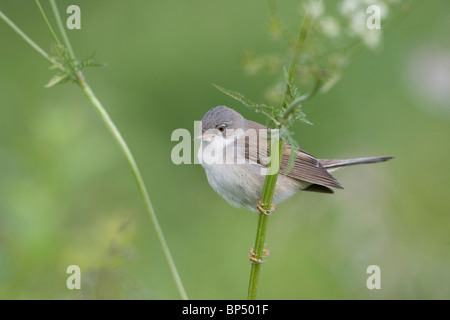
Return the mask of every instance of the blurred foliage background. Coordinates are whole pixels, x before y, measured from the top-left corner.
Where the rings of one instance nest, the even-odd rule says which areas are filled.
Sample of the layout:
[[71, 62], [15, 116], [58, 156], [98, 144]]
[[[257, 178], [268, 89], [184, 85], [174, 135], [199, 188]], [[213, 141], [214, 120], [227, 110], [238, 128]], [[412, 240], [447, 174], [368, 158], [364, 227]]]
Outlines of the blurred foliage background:
[[[300, 193], [279, 206], [270, 222], [267, 245], [272, 255], [263, 267], [259, 293], [260, 299], [450, 299], [450, 219], [449, 174], [450, 98], [450, 2], [443, 0], [424, 2], [384, 36], [380, 49], [361, 51], [353, 57], [338, 83], [326, 94], [317, 96], [302, 107], [313, 126], [300, 123], [294, 129], [300, 146], [317, 157], [328, 158], [393, 155], [397, 158], [388, 163], [350, 168], [334, 174], [346, 189], [333, 195]], [[96, 60], [109, 64], [106, 68], [85, 70], [85, 76], [126, 139], [138, 163], [187, 292], [191, 299], [245, 299], [250, 269], [248, 252], [255, 238], [257, 214], [231, 207], [210, 188], [201, 165], [173, 165], [170, 156], [175, 143], [170, 139], [173, 130], [184, 127], [193, 133], [193, 122], [214, 106], [226, 104], [259, 123], [265, 121], [261, 114], [256, 114], [213, 88], [212, 82], [244, 93], [254, 101], [265, 102], [267, 89], [282, 78], [282, 70], [249, 76], [241, 64], [246, 52], [286, 52], [286, 47], [268, 37], [269, 5], [260, 1], [57, 1], [62, 15], [71, 3], [81, 6], [81, 30], [67, 31], [79, 59], [94, 53]], [[99, 117], [76, 86], [69, 84], [43, 89], [53, 73], [46, 62], [4, 23], [0, 22], [0, 80], [0, 299], [176, 299], [180, 298], [127, 163]], [[52, 39], [33, 1], [0, 1], [0, 9], [48, 52]], [[279, 1], [279, 14], [295, 34], [301, 18], [298, 1]], [[82, 272], [82, 290], [66, 289], [66, 267], [79, 264]], [[373, 263], [381, 267], [381, 290], [366, 289], [366, 268]], [[41, 1], [52, 22], [53, 17], [46, 1]], [[336, 1], [325, 1], [326, 6], [336, 6]]]

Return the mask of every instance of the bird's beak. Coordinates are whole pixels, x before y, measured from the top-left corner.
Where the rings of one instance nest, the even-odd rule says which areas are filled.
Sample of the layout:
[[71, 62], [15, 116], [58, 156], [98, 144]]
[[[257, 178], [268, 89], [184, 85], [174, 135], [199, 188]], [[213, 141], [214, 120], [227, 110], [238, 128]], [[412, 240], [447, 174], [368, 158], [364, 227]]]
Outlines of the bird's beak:
[[194, 140], [199, 140], [210, 141], [212, 138], [216, 136], [216, 133], [212, 130], [209, 130], [202, 132], [198, 134], [198, 135], [194, 137]]
[[203, 132], [200, 132], [199, 134], [195, 136], [193, 140], [201, 140], [203, 135]]

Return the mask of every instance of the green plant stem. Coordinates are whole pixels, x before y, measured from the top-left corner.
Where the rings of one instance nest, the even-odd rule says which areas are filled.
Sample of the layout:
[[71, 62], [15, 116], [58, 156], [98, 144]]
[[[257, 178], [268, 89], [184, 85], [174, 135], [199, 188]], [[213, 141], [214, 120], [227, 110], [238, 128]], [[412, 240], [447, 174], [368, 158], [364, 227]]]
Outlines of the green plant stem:
[[284, 110], [287, 108], [287, 99], [291, 94], [290, 87], [294, 82], [297, 71], [298, 64], [300, 56], [305, 44], [311, 22], [311, 15], [307, 12], [300, 28], [299, 32], [298, 37], [294, 46], [293, 55], [290, 64], [288, 75], [288, 81], [289, 85], [286, 86], [286, 90], [283, 96], [281, 104], [281, 109]]
[[308, 100], [314, 96], [319, 90], [321, 86], [322, 82], [323, 81], [317, 78], [314, 86], [312, 90], [308, 93], [301, 96], [295, 100], [288, 106], [287, 107], [283, 115], [283, 120], [287, 120], [289, 117], [300, 104]]
[[[159, 240], [177, 287], [182, 299], [187, 300], [188, 298], [183, 286], [182, 282], [171, 254], [150, 199], [147, 189], [136, 162], [124, 139], [104, 108], [86, 81], [85, 81], [81, 71], [77, 71], [76, 75], [83, 92], [87, 98], [99, 113], [102, 119], [103, 120], [124, 154], [129, 164], [145, 204], [146, 208], [154, 227], [156, 233]], [[53, 11], [64, 42], [69, 51], [69, 55], [73, 61], [77, 61], [76, 57], [72, 48], [61, 19], [59, 13], [55, 0], [50, 0]]]
[[[288, 76], [288, 84], [287, 86], [281, 102], [281, 110], [286, 111], [288, 98], [291, 94], [290, 87], [294, 82], [297, 71], [298, 61], [307, 37], [311, 22], [311, 15], [307, 12], [301, 26], [297, 40], [294, 46], [294, 52], [290, 64]], [[266, 205], [262, 209], [269, 210], [271, 206], [278, 176], [284, 143], [280, 138], [279, 143], [279, 149], [274, 151], [271, 147], [270, 154], [271, 159], [277, 156], [280, 158], [277, 164], [276, 173], [272, 175], [266, 175], [261, 202]], [[262, 259], [268, 225], [269, 216], [261, 213], [258, 219], [258, 223], [255, 244], [253, 248], [254, 258], [257, 259]], [[253, 263], [251, 267], [250, 278], [248, 292], [248, 299], [252, 300], [256, 299], [261, 269], [261, 263]], [[299, 103], [294, 103], [291, 110], [289, 110], [288, 116]], [[301, 101], [306, 100], [310, 96], [303, 96]], [[315, 94], [316, 90], [315, 88], [311, 94], [311, 95]]]
[[61, 34], [63, 38], [63, 40], [68, 50], [70, 57], [76, 62], [76, 58], [73, 50], [69, 40], [67, 34], [63, 25], [62, 20], [59, 14], [59, 11], [56, 4], [55, 0], [49, 0], [51, 6], [59, 29]]
[[35, 2], [44, 20], [44, 21], [48, 28], [55, 42], [59, 44], [60, 42], [48, 19], [41, 5], [39, 0], [35, 0]]
[[[279, 166], [284, 145], [283, 140], [279, 139], [277, 144], [278, 146], [278, 150], [271, 150], [270, 153], [271, 157], [279, 157], [278, 165], [278, 169], [274, 175], [266, 175], [262, 198], [261, 197], [261, 202], [265, 204], [264, 209], [269, 210], [271, 206], [275, 188], [278, 176]], [[263, 253], [268, 224], [269, 216], [260, 212], [258, 219], [257, 231], [256, 235], [255, 244], [253, 248], [254, 258], [261, 260], [263, 257]], [[252, 263], [248, 292], [248, 300], [255, 300], [257, 292], [260, 277], [261, 265], [263, 263]]]
[[100, 102], [96, 97], [94, 93], [87, 83], [83, 79], [81, 74], [79, 71], [79, 76], [81, 76], [80, 85], [84, 94], [93, 106], [95, 107], [124, 154], [131, 168], [134, 177], [136, 181], [147, 210], [168, 263], [173, 277], [176, 283], [179, 293], [184, 300], [189, 299], [185, 291], [180, 277], [161, 228], [149, 197], [145, 184], [135, 160], [125, 141], [117, 128]]
[[57, 62], [46, 52], [41, 48], [30, 38], [16, 25], [1, 11], [0, 12], [0, 18], [6, 22], [15, 32], [19, 34], [20, 37], [24, 40], [36, 51], [52, 64], [57, 64]]
[[[104, 122], [124, 154], [130, 166], [145, 204], [146, 210], [149, 215], [154, 227], [170, 269], [180, 295], [182, 299], [187, 300], [188, 297], [185, 291], [180, 277], [171, 254], [149, 197], [147, 189], [136, 162], [131, 152], [119, 131], [101, 103], [97, 98], [93, 91], [85, 80], [80, 70], [74, 74], [84, 94], [92, 105], [96, 108]], [[3, 20], [16, 32], [35, 50], [54, 65], [58, 63], [46, 52], [42, 49], [33, 41], [0, 10], [0, 18]], [[71, 48], [69, 40], [64, 30], [55, 1], [50, 0], [54, 12], [65, 43], [68, 48]], [[69, 54], [76, 64], [76, 59], [73, 50], [69, 49]], [[52, 30], [48, 20], [46, 20], [47, 26]], [[57, 66], [62, 70], [67, 70], [62, 66]], [[45, 15], [40, 5], [41, 14]], [[54, 39], [58, 42], [57, 38]]]

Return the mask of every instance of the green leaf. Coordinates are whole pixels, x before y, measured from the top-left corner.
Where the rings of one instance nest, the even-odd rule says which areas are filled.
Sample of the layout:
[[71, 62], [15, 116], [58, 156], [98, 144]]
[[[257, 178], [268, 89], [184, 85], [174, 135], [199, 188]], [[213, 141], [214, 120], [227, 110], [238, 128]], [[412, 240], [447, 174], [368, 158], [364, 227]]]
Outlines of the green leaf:
[[309, 121], [306, 117], [306, 115], [302, 114], [304, 115], [298, 118], [297, 119], [305, 123], [310, 125], [314, 125], [313, 123]]
[[288, 123], [292, 121], [292, 119], [297, 120], [299, 120], [312, 125], [312, 123], [306, 119], [306, 116], [301, 109], [301, 103], [307, 99], [309, 95], [305, 94], [297, 98], [290, 103], [283, 115], [283, 121], [284, 123]]
[[285, 170], [284, 175], [287, 175], [292, 168], [295, 162], [296, 155], [295, 151], [297, 148], [292, 147], [290, 156], [288, 164]]
[[292, 100], [294, 100], [300, 97], [300, 91], [295, 84], [294, 85], [293, 83], [289, 85], [290, 91], [290, 96]]
[[91, 55], [81, 61], [78, 65], [79, 68], [82, 69], [88, 67], [105, 67], [107, 64], [104, 62], [97, 62], [94, 60], [94, 56], [95, 52], [94, 51]]
[[226, 89], [218, 85], [214, 84], [213, 84], [218, 90], [233, 98], [248, 107], [258, 105], [245, 97], [243, 94], [233, 91]]
[[288, 72], [285, 65], [284, 67], [283, 65], [283, 72], [284, 80], [287, 85], [289, 85], [289, 76]]
[[284, 175], [287, 175], [292, 168], [294, 164], [296, 156], [296, 152], [299, 148], [298, 144], [295, 140], [294, 137], [294, 133], [288, 129], [288, 128], [283, 125], [280, 130], [280, 137], [287, 142], [287, 144], [291, 145], [291, 152], [289, 160], [287, 166], [285, 170]]
[[218, 90], [222, 92], [236, 100], [240, 102], [244, 105], [250, 108], [254, 109], [255, 112], [260, 112], [270, 119], [269, 124], [273, 123], [277, 128], [280, 123], [276, 116], [277, 110], [275, 107], [256, 103], [246, 98], [243, 94], [227, 89], [215, 84], [213, 84]]
[[55, 69], [59, 69], [59, 68], [63, 67], [63, 63], [59, 62], [53, 64], [48, 68], [51, 70]]
[[47, 88], [49, 88], [59, 83], [63, 83], [67, 81], [70, 74], [68, 73], [66, 74], [55, 74], [44, 87]]

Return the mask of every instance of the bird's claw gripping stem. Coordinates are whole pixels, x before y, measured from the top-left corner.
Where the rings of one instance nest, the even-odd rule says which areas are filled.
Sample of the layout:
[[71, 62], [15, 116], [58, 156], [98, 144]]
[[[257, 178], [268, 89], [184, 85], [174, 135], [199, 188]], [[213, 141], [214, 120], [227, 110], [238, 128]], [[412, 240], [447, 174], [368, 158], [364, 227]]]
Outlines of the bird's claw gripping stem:
[[[266, 262], [266, 260], [257, 259], [255, 256], [257, 255], [254, 252], [253, 248], [251, 248], [249, 252], [249, 259], [253, 264], [257, 264]], [[265, 258], [269, 256], [270, 255], [270, 251], [265, 249], [263, 249], [263, 255], [261, 257]]]
[[267, 205], [263, 203], [262, 204], [261, 199], [259, 199], [256, 207], [258, 212], [262, 213], [269, 216], [269, 215], [273, 215], [272, 214], [276, 209], [275, 205], [272, 202], [270, 209], [267, 210], [263, 208]]

